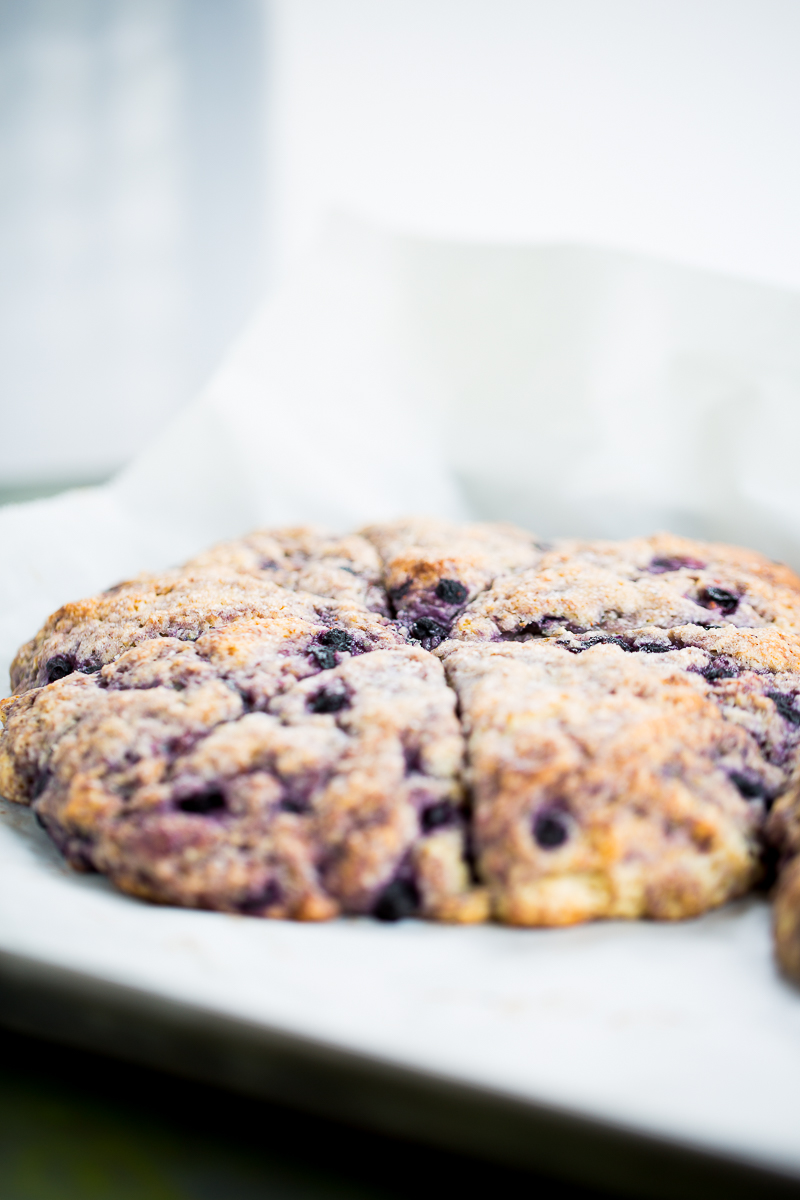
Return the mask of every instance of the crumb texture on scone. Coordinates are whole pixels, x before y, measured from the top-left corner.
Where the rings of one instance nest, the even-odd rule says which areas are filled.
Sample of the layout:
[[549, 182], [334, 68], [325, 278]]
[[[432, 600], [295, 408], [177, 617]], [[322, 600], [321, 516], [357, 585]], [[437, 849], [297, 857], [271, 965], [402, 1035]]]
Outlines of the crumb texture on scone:
[[235, 571], [277, 584], [287, 589], [307, 592], [363, 606], [372, 611], [388, 615], [386, 595], [382, 585], [380, 560], [372, 543], [357, 534], [337, 535], [315, 526], [300, 526], [284, 529], [267, 529], [256, 531], [243, 538], [220, 544], [188, 561], [183, 570], [195, 574]]
[[0, 757], [0, 784], [11, 799], [30, 799], [37, 816], [75, 867], [105, 872], [123, 890], [154, 901], [269, 916], [322, 920], [338, 913], [373, 913], [387, 920], [417, 914], [454, 922], [484, 918], [486, 896], [472, 884], [465, 856], [465, 824], [460, 776], [462, 745], [451, 692], [438, 662], [419, 648], [403, 647], [360, 655], [345, 654], [337, 665], [262, 694], [263, 708], [252, 710], [236, 685], [236, 669], [220, 663], [211, 633], [191, 644], [172, 638], [145, 641], [90, 677], [79, 673], [20, 697], [8, 707]]
[[789, 630], [800, 630], [800, 580], [788, 569], [749, 551], [662, 534], [620, 542], [562, 542], [543, 554], [534, 568], [500, 579], [474, 601], [456, 621], [451, 636], [464, 640], [525, 640], [593, 629], [619, 632], [651, 625], [666, 629], [685, 624], [706, 626], [727, 625], [743, 628], [775, 625]]
[[[759, 875], [759, 832], [767, 806], [786, 786], [800, 731], [771, 696], [791, 696], [800, 685], [797, 671], [768, 676], [748, 668], [730, 644], [723, 658], [685, 629], [654, 653], [645, 647], [650, 631], [642, 631], [639, 647], [586, 639], [516, 643], [447, 643], [439, 650], [457, 694], [468, 746], [469, 779], [474, 793], [473, 838], [479, 873], [490, 888], [494, 912], [501, 920], [530, 925], [566, 924], [597, 917], [650, 917], [671, 919], [695, 915], [745, 891]], [[800, 638], [795, 641], [792, 665], [797, 666]]]
[[619, 542], [565, 540], [548, 545], [512, 525], [413, 519], [381, 523], [345, 536], [309, 526], [261, 531], [213, 548], [175, 570], [122, 583], [97, 597], [64, 605], [19, 653], [12, 667], [13, 696], [0, 704], [0, 794], [32, 808], [75, 867], [104, 871], [125, 891], [151, 900], [265, 916], [311, 919], [367, 912], [389, 921], [410, 915], [460, 922], [494, 919], [522, 925], [559, 925], [600, 917], [682, 918], [696, 915], [746, 891], [764, 871], [765, 845], [782, 863], [775, 914], [780, 963], [800, 980], [800, 585], [793, 572], [750, 551], [662, 534]]

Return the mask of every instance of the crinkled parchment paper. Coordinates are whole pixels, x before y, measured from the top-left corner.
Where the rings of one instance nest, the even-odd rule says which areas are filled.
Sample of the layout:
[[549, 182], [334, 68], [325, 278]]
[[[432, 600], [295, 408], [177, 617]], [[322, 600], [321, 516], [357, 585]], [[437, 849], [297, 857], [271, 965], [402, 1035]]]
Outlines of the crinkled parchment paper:
[[218, 539], [236, 535], [260, 524], [313, 520], [340, 528], [407, 512], [516, 520], [546, 535], [626, 536], [662, 528], [753, 545], [800, 568], [800, 294], [625, 254], [585, 248], [461, 245], [390, 236], [341, 218], [334, 220], [312, 260], [254, 318], [209, 384], [112, 484], [0, 510], [0, 670], [53, 607], [137, 572], [170, 564]]
[[[263, 524], [312, 520], [340, 528], [408, 512], [517, 520], [543, 534], [628, 535], [658, 528], [751, 544], [800, 568], [800, 295], [620, 253], [578, 248], [456, 245], [391, 236], [339, 219], [301, 272], [257, 314], [208, 386], [113, 483], [0, 511], [0, 671], [53, 608], [131, 575], [178, 561], [208, 544]], [[85, 972], [517, 1096], [553, 1104], [800, 1173], [800, 995], [778, 980], [771, 960], [766, 903], [755, 897], [683, 926], [604, 924], [568, 931], [437, 928], [410, 921], [392, 929], [357, 920], [308, 927], [147, 906], [113, 891], [104, 879], [70, 873], [27, 812], [0, 803], [0, 949]]]

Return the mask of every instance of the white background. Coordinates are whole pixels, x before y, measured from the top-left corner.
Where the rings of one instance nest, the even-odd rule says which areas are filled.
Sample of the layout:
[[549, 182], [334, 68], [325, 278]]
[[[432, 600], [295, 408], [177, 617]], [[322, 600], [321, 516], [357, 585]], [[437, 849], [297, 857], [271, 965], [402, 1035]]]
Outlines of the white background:
[[345, 208], [400, 228], [452, 237], [505, 241], [568, 240], [636, 250], [800, 288], [800, 5], [793, 0], [214, 0], [7, 0], [0, 24], [0, 483], [99, 477], [127, 461], [199, 387], [262, 292], [301, 258], [330, 208]]
[[279, 239], [285, 253], [304, 243], [328, 206], [337, 204], [403, 227], [459, 237], [510, 240], [576, 240], [647, 252], [800, 287], [800, 6], [793, 0], [387, 0], [277, 0], [274, 11], [277, 135], [274, 147], [279, 198]]

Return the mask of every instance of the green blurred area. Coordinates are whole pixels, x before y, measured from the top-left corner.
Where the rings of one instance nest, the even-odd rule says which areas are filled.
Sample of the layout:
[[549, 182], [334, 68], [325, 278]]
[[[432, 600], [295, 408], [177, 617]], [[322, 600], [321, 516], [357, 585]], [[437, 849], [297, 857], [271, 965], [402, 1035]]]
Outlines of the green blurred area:
[[0, 1200], [346, 1200], [397, 1200], [401, 1197], [529, 1195], [539, 1200], [593, 1200], [595, 1193], [519, 1171], [362, 1130], [145, 1068], [0, 1030]]
[[79, 1081], [28, 1080], [0, 1068], [0, 1196], [5, 1200], [213, 1200], [255, 1200], [260, 1196], [291, 1200], [377, 1197], [380, 1193], [352, 1182], [335, 1180], [264, 1150], [259, 1153], [248, 1147], [234, 1146], [206, 1131], [196, 1136], [182, 1126], [182, 1115], [148, 1117], [148, 1097], [141, 1093], [133, 1103], [85, 1093]]

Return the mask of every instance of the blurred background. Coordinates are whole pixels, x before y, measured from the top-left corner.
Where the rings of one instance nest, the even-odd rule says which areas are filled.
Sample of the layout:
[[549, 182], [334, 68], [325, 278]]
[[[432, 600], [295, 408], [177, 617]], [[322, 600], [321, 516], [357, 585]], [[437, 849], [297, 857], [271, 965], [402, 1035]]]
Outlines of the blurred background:
[[2, 367], [0, 498], [20, 497], [72, 483], [106, 478], [129, 459], [201, 386], [259, 299], [305, 255], [329, 210], [347, 210], [401, 230], [469, 240], [579, 242], [640, 251], [792, 287], [800, 287], [800, 71], [800, 6], [793, 0], [429, 0], [4, 0], [0, 4], [0, 360]]
[[[800, 289], [800, 2], [781, 0], [0, 0], [0, 504], [106, 479], [142, 449], [202, 386], [260, 300], [303, 262], [331, 211], [345, 211], [400, 231], [474, 242], [592, 243]], [[442, 1176], [457, 1191], [531, 1188], [531, 1177], [291, 1114], [215, 1091], [5, 1033], [0, 1036], [0, 1193], [11, 1200], [82, 1200], [283, 1196], [406, 1196]], [[537, 1196], [590, 1200], [595, 1193], [538, 1180]]]

